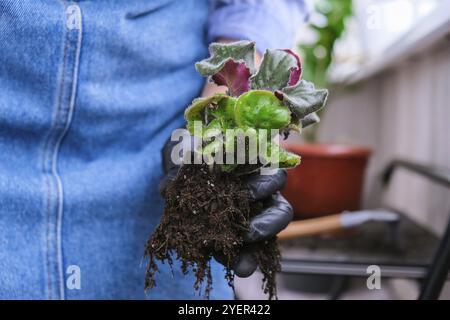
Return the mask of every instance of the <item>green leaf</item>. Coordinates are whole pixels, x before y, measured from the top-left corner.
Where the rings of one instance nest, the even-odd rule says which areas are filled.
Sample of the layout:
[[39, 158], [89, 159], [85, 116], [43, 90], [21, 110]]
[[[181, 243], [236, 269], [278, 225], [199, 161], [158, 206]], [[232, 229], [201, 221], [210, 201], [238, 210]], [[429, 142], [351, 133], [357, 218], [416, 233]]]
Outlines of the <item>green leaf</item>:
[[279, 168], [292, 168], [300, 164], [301, 158], [297, 155], [293, 153], [287, 151], [274, 142], [272, 142], [269, 147], [270, 147], [270, 155], [269, 159], [272, 165], [278, 163]]
[[222, 131], [222, 124], [220, 120], [221, 119], [214, 119], [206, 126], [205, 130], [218, 130]]
[[212, 76], [221, 71], [227, 62], [231, 60], [235, 62], [243, 62], [253, 75], [255, 71], [254, 63], [255, 47], [255, 43], [250, 41], [237, 41], [239, 42], [227, 43], [213, 43], [209, 46], [210, 56], [209, 58], [196, 63], [195, 66], [198, 72], [204, 76]]
[[293, 153], [287, 151], [283, 149], [280, 149], [279, 163], [279, 167], [282, 168], [291, 168], [295, 167], [300, 164], [301, 160], [300, 156], [297, 155]]
[[298, 67], [298, 62], [294, 55], [282, 50], [266, 50], [260, 67], [258, 71], [251, 79], [253, 89], [279, 90], [287, 86], [292, 70]]
[[223, 94], [216, 94], [214, 95], [209, 97], [203, 98], [197, 98], [193, 100], [191, 104], [185, 111], [185, 119], [188, 120], [198, 120], [196, 119], [202, 120], [201, 114], [203, 110], [207, 107], [212, 103], [217, 103], [221, 100], [228, 97], [227, 95]]
[[209, 115], [213, 118], [220, 121], [222, 128], [225, 130], [229, 128], [235, 127], [235, 109], [236, 99], [231, 97], [227, 97], [227, 99], [221, 99], [214, 108], [208, 108], [207, 111]]
[[235, 121], [238, 126], [244, 128], [248, 127], [268, 129], [279, 129], [288, 125], [291, 120], [291, 112], [272, 92], [263, 90], [252, 90], [240, 96], [236, 102], [235, 111]]
[[328, 94], [328, 91], [325, 89], [316, 90], [313, 84], [304, 80], [300, 80], [295, 86], [286, 87], [281, 90], [283, 101], [298, 118], [302, 119], [308, 115], [321, 109], [325, 105]]
[[223, 99], [233, 99], [225, 94], [216, 94], [206, 98], [200, 98], [194, 99], [192, 103], [185, 111], [185, 118], [187, 121], [187, 127], [191, 134], [194, 134], [193, 129], [193, 125], [194, 121], [201, 121], [206, 125], [203, 110], [212, 104], [217, 104]]

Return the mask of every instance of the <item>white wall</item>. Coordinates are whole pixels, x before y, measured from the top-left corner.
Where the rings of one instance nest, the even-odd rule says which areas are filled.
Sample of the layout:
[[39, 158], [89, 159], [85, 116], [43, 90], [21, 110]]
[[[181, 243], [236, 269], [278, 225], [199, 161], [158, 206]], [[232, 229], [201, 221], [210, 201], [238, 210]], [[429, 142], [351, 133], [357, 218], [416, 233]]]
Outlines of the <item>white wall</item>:
[[[368, 171], [368, 178], [366, 182], [364, 202], [367, 207], [377, 206], [379, 194], [375, 176], [387, 162], [394, 158], [403, 158], [441, 166], [450, 167], [450, 39], [443, 39], [439, 45], [386, 71], [355, 86], [338, 89], [331, 92], [330, 99], [319, 129], [319, 140], [325, 142], [341, 142], [361, 144], [372, 147], [374, 152]], [[410, 213], [412, 217], [440, 233], [445, 227], [450, 209], [450, 190], [437, 186], [418, 177], [399, 170], [392, 181], [392, 184], [382, 198], [385, 203]]]

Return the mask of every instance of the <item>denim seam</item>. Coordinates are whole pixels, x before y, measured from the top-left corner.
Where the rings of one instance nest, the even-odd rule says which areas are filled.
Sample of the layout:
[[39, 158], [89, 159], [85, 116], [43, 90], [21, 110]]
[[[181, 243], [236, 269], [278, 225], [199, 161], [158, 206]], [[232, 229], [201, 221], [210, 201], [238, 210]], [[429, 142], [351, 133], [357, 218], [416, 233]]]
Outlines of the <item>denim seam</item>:
[[[76, 95], [80, 52], [81, 50], [82, 31], [81, 22], [81, 9], [74, 1], [68, 2], [64, 0], [59, 1], [63, 6], [66, 11], [69, 5], [77, 5], [79, 11], [77, 12], [79, 21], [78, 28], [69, 30], [66, 25], [67, 21], [67, 17], [65, 10], [65, 14], [62, 41], [64, 41], [62, 59], [63, 59], [61, 68], [58, 73], [59, 81], [59, 91], [55, 101], [54, 113], [51, 126], [47, 134], [43, 149], [43, 164], [44, 182], [47, 190], [46, 195], [47, 207], [46, 205], [47, 217], [46, 255], [48, 299], [54, 298], [53, 286], [57, 283], [59, 284], [59, 298], [64, 300], [65, 296], [63, 263], [62, 232], [64, 193], [61, 177], [58, 172], [58, 159], [60, 147], [72, 121], [74, 107]], [[53, 192], [52, 188], [55, 188], [56, 203], [52, 204]], [[57, 281], [55, 284], [53, 277], [55, 265], [56, 265]], [[70, 82], [65, 81], [66, 76], [71, 77]], [[56, 260], [51, 258], [54, 253]], [[50, 239], [54, 234], [55, 240]], [[76, 39], [71, 38], [72, 34]], [[72, 65], [69, 70], [69, 64]], [[51, 215], [55, 212], [55, 216]]]
[[[50, 278], [50, 261], [49, 257], [50, 251], [50, 240], [49, 236], [50, 230], [50, 215], [51, 207], [50, 203], [51, 195], [51, 187], [50, 182], [45, 172], [44, 175], [45, 183], [47, 190], [47, 194], [46, 192], [47, 197], [46, 218], [46, 253], [45, 255], [46, 259], [47, 277], [47, 281], [48, 299], [51, 299], [52, 295], [52, 290]], [[45, 166], [45, 160], [44, 163], [44, 168]], [[45, 153], [45, 148], [44, 151]]]
[[[52, 193], [52, 186], [48, 171], [49, 156], [51, 145], [55, 130], [58, 125], [58, 121], [61, 110], [62, 98], [64, 91], [66, 60], [67, 52], [66, 29], [64, 26], [62, 40], [64, 43], [62, 67], [58, 77], [60, 77], [58, 95], [54, 109], [55, 111], [51, 127], [47, 135], [43, 150], [43, 166], [45, 183], [47, 188], [47, 205], [46, 209], [47, 213], [47, 225], [46, 248], [47, 281], [48, 293], [48, 298], [53, 299], [52, 284], [52, 271], [50, 267], [50, 263], [51, 245], [50, 241], [51, 225], [51, 217], [52, 209], [51, 205]], [[62, 0], [63, 5], [65, 6], [65, 4]]]
[[77, 39], [72, 72], [72, 83], [69, 104], [67, 112], [67, 117], [65, 125], [61, 133], [56, 142], [53, 157], [53, 165], [52, 170], [56, 180], [59, 194], [60, 194], [58, 206], [57, 225], [58, 266], [59, 268], [60, 285], [61, 299], [64, 299], [65, 295], [64, 283], [63, 260], [62, 237], [62, 225], [63, 211], [64, 195], [62, 181], [57, 169], [58, 156], [60, 147], [63, 140], [68, 131], [72, 121], [76, 95], [77, 91], [78, 77], [79, 61], [81, 49], [82, 35], [82, 28], [81, 9], [75, 1], [74, 2], [78, 7], [80, 14], [79, 28], [77, 29]]

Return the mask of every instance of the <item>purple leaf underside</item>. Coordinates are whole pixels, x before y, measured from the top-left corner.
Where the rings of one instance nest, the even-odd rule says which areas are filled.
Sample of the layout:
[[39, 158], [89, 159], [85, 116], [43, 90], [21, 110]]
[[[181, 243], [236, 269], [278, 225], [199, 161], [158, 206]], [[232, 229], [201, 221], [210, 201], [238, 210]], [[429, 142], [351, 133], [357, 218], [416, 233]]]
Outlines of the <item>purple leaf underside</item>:
[[296, 84], [297, 84], [301, 77], [302, 71], [302, 67], [301, 62], [299, 56], [289, 49], [284, 49], [285, 52], [294, 56], [297, 61], [297, 68], [292, 68], [291, 71], [290, 77], [288, 82], [288, 86], [293, 86]]
[[249, 79], [251, 75], [249, 68], [245, 64], [244, 62], [237, 62], [232, 60], [228, 60], [225, 64], [223, 68], [217, 73], [212, 76], [212, 80], [218, 85], [222, 85], [227, 86], [229, 90], [229, 94], [232, 96], [238, 96], [250, 89], [250, 84]]

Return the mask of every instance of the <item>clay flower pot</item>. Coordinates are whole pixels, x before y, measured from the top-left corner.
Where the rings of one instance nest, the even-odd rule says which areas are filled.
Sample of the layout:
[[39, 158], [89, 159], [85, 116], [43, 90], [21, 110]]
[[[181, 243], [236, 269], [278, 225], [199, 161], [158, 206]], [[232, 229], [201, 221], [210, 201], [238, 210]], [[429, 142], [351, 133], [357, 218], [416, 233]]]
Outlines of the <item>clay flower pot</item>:
[[301, 156], [301, 164], [295, 168], [288, 171], [288, 179], [283, 194], [293, 206], [296, 219], [312, 218], [341, 212], [347, 210], [359, 210], [365, 170], [371, 151], [367, 148], [349, 145], [327, 144], [288, 144], [286, 149]]

